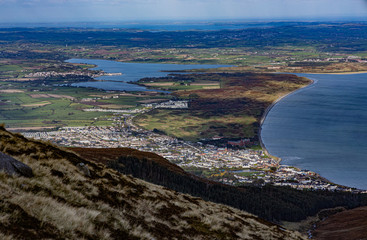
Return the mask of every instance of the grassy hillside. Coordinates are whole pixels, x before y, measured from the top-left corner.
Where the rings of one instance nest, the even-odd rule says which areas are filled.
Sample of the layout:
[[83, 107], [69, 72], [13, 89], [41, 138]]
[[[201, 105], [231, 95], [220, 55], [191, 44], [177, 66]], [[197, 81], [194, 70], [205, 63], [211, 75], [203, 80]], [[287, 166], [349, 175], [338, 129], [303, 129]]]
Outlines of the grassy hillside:
[[340, 212], [321, 221], [317, 223], [316, 228], [312, 233], [315, 240], [342, 240], [346, 239], [351, 240], [361, 240], [366, 239], [367, 233], [367, 207], [363, 207], [354, 209]]
[[93, 161], [106, 163], [111, 167], [125, 174], [131, 174], [135, 177], [157, 184], [167, 187], [174, 190], [202, 198], [206, 200], [225, 204], [254, 214], [270, 221], [276, 222], [289, 221], [298, 221], [317, 214], [321, 209], [332, 208], [341, 206], [349, 208], [367, 205], [367, 196], [364, 194], [355, 194], [343, 192], [315, 191], [301, 191], [286, 187], [281, 187], [267, 186], [261, 187], [253, 186], [235, 187], [217, 183], [191, 175], [162, 157], [155, 154], [126, 148], [110, 149], [89, 149], [77, 148], [72, 150]]
[[[0, 151], [5, 153], [27, 164], [33, 169], [34, 177], [30, 178], [11, 176], [0, 172], [0, 239], [7, 239], [306, 239], [297, 233], [288, 231], [276, 225], [260, 219], [253, 215], [227, 206], [204, 201], [200, 199], [176, 192], [129, 176], [123, 175], [100, 164], [86, 160], [73, 153], [61, 149], [51, 144], [28, 140], [20, 135], [10, 133], [0, 126]], [[81, 163], [88, 167], [90, 175], [80, 167]]]

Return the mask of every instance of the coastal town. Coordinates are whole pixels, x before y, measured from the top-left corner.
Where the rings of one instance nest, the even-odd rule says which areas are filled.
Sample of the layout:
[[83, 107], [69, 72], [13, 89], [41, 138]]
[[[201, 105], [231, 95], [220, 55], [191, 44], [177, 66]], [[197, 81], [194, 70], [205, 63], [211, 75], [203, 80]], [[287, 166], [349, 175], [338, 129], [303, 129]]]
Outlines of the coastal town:
[[137, 149], [143, 151], [153, 152], [163, 157], [188, 171], [194, 169], [205, 170], [211, 173], [204, 176], [220, 182], [232, 185], [237, 185], [255, 184], [259, 185], [270, 184], [278, 186], [287, 186], [298, 189], [318, 189], [334, 191], [342, 191], [363, 192], [360, 190], [334, 184], [321, 177], [317, 174], [307, 170], [303, 170], [290, 166], [282, 165], [279, 159], [267, 155], [265, 151], [242, 147], [234, 149], [229, 147], [219, 147], [199, 142], [191, 142], [180, 140], [175, 138], [139, 128], [133, 122], [133, 118], [137, 115], [155, 108], [183, 108], [187, 107], [187, 102], [183, 101], [169, 101], [164, 103], [154, 104], [150, 104], [141, 109], [125, 110], [109, 110], [111, 113], [112, 126], [63, 127], [55, 131], [47, 131], [37, 132], [33, 131], [21, 132], [26, 137], [50, 141], [60, 146], [71, 147], [115, 148], [124, 147]]
[[89, 70], [90, 71], [81, 71], [61, 72], [57, 72], [53, 71], [41, 72], [30, 73], [25, 75], [25, 78], [30, 78], [35, 79], [51, 77], [57, 77], [80, 76], [84, 76], [95, 78], [103, 76], [118, 76], [123, 74], [121, 73], [107, 73], [103, 71]]

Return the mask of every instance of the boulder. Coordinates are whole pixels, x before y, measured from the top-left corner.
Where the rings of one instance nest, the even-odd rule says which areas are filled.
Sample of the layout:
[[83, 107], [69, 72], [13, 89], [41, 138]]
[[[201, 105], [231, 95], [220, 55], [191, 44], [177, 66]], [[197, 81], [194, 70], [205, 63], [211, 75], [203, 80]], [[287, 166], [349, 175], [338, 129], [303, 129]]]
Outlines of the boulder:
[[78, 162], [77, 167], [79, 170], [80, 171], [86, 176], [89, 177], [91, 177], [91, 174], [89, 168], [83, 163], [79, 163]]
[[33, 172], [31, 168], [27, 165], [15, 159], [8, 155], [1, 152], [0, 153], [0, 171], [3, 171], [10, 175], [18, 175], [26, 177], [33, 177]]

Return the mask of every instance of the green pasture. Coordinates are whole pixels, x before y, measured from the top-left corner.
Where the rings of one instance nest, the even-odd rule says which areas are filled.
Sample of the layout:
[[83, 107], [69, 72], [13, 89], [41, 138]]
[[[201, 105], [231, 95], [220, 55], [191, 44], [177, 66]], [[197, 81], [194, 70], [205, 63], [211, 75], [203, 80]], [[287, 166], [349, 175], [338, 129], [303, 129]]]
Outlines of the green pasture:
[[4, 65], [0, 64], [0, 72], [16, 71], [18, 71], [22, 70], [22, 67], [18, 65]]
[[[105, 105], [107, 109], [112, 106], [118, 109], [135, 108], [141, 105], [140, 101], [146, 100], [172, 98], [168, 95], [121, 95], [116, 98], [110, 97], [119, 94], [119, 92], [108, 92], [96, 89], [68, 87], [31, 87], [33, 82], [0, 82], [0, 89], [14, 89], [25, 91], [21, 93], [0, 93], [0, 123], [4, 123], [9, 127], [30, 127], [53, 126], [74, 126], [97, 125], [111, 125], [112, 121], [106, 119], [113, 114], [101, 112], [84, 112], [83, 109], [96, 107], [102, 109]], [[30, 95], [40, 95], [41, 94], [53, 94], [70, 96], [76, 99], [72, 100], [65, 98], [42, 97], [38, 96], [34, 98]], [[95, 102], [86, 102], [80, 101], [85, 98], [96, 99]], [[111, 96], [107, 99], [103, 99], [103, 96]]]

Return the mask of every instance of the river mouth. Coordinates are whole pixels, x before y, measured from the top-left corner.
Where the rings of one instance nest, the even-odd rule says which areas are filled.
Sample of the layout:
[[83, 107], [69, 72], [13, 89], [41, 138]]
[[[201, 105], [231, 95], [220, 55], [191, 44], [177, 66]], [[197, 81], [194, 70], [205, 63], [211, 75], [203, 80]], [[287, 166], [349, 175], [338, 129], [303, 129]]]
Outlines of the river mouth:
[[322, 74], [298, 74], [296, 75], [318, 80], [313, 84], [286, 97], [273, 106], [267, 115], [262, 126], [261, 137], [263, 143], [270, 154], [282, 158], [282, 164], [291, 165], [303, 169], [307, 169], [318, 173], [322, 176], [337, 184], [363, 189], [367, 189], [367, 136], [367, 74], [340, 75]]

